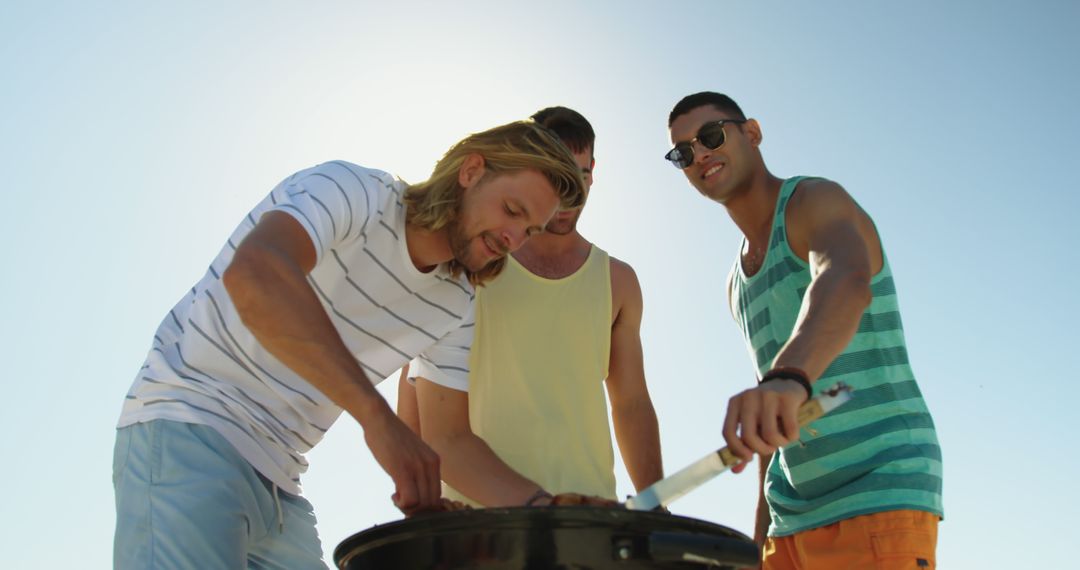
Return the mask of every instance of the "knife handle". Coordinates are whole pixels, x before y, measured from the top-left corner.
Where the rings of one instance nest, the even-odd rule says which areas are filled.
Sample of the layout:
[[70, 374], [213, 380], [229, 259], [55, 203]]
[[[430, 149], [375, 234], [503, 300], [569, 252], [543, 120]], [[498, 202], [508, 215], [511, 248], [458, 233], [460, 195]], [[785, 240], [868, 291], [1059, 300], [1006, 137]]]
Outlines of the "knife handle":
[[[825, 411], [819, 398], [813, 398], [802, 404], [797, 411], [797, 420], [799, 428], [803, 428], [824, 415]], [[726, 467], [731, 467], [743, 461], [733, 454], [727, 446], [717, 451], [721, 461]]]
[[800, 406], [797, 412], [797, 424], [802, 429], [825, 414], [824, 410], [819, 399], [815, 398], [809, 400]]

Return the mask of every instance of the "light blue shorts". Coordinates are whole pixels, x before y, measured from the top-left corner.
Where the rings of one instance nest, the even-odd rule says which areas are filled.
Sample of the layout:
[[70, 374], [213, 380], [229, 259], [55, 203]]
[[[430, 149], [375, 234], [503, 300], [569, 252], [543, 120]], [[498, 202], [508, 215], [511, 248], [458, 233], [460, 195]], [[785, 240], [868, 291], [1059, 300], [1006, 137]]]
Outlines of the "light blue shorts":
[[225, 439], [208, 426], [162, 420], [119, 428], [114, 451], [113, 479], [116, 499], [117, 522], [114, 546], [114, 567], [118, 569], [236, 569], [241, 568], [326, 569], [312, 506], [306, 499], [280, 491], [251, 467]]

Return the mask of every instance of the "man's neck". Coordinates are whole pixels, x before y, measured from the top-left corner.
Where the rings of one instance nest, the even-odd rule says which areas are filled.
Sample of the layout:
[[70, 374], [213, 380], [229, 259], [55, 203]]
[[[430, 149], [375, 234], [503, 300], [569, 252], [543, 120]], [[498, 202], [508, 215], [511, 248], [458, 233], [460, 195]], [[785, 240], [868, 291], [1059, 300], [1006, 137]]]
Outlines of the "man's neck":
[[512, 254], [515, 260], [532, 273], [550, 279], [560, 279], [568, 276], [580, 269], [587, 259], [591, 248], [591, 243], [575, 230], [565, 235], [542, 233], [528, 240], [519, 250]]
[[767, 244], [772, 224], [777, 200], [783, 180], [763, 169], [759, 174], [751, 179], [744, 190], [735, 193], [733, 197], [724, 204], [731, 218], [739, 228], [750, 244]]
[[426, 273], [432, 271], [440, 264], [453, 259], [453, 253], [450, 247], [446, 228], [432, 231], [410, 224], [406, 224], [405, 236], [406, 244], [411, 261], [418, 270]]

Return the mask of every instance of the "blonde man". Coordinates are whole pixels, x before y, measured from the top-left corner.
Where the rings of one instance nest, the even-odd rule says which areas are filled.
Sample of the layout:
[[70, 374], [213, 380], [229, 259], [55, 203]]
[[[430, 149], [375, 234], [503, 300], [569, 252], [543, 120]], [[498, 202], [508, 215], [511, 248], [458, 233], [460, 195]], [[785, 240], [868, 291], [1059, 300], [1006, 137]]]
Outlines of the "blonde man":
[[[449, 498], [483, 506], [547, 505], [552, 494], [577, 493], [616, 499], [614, 461], [605, 391], [611, 403], [611, 416], [622, 457], [635, 488], [642, 489], [663, 477], [658, 425], [645, 380], [639, 331], [643, 298], [633, 269], [589, 241], [576, 230], [581, 208], [558, 213], [548, 224], [544, 233], [507, 258], [507, 270], [477, 294], [477, 324], [468, 383], [448, 384], [414, 369], [407, 373], [415, 378], [419, 405], [408, 382], [399, 382], [399, 411], [410, 425], [421, 427], [424, 439], [443, 457], [443, 476]], [[589, 122], [577, 112], [561, 106], [539, 110], [532, 118], [555, 131], [571, 149], [589, 187], [592, 182], [595, 134]]]
[[571, 154], [552, 133], [529, 122], [517, 122], [469, 136], [451, 148], [436, 166], [430, 180], [411, 186], [379, 171], [336, 160], [296, 173], [284, 180], [244, 218], [203, 277], [162, 321], [146, 360], [125, 401], [119, 424], [114, 467], [117, 508], [115, 563], [118, 568], [232, 568], [245, 567], [324, 568], [311, 505], [301, 496], [300, 475], [308, 467], [304, 457], [344, 409], [363, 426], [368, 448], [395, 483], [394, 503], [405, 512], [434, 505], [439, 497], [439, 458], [396, 417], [372, 385], [414, 358], [424, 374], [444, 381], [466, 375], [472, 334], [474, 288], [499, 272], [502, 258], [540, 231], [559, 208], [573, 208], [584, 202], [583, 181]]

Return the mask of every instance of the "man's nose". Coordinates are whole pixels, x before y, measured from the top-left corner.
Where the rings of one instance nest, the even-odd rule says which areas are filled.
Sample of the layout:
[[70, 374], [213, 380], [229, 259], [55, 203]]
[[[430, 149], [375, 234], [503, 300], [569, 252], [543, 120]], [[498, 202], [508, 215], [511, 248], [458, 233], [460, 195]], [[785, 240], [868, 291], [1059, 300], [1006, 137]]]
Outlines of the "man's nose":
[[515, 251], [523, 245], [527, 239], [527, 233], [524, 229], [514, 228], [506, 228], [501, 235], [502, 246], [506, 249], [506, 253]]
[[695, 138], [692, 142], [692, 148], [694, 156], [694, 163], [699, 163], [710, 157], [714, 149], [710, 149], [704, 145], [701, 141]]

